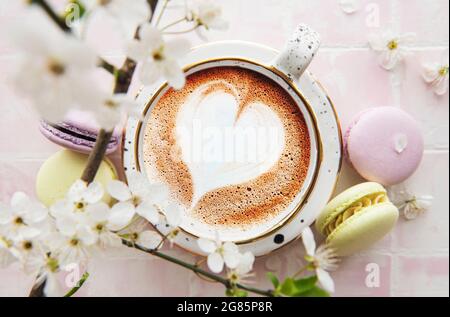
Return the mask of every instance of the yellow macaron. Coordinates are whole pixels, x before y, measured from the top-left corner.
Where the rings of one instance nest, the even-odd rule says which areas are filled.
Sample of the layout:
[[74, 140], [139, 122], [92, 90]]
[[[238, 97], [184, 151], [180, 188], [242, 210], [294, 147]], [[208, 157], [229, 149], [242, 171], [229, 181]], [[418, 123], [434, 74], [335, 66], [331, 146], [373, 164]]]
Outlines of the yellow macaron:
[[386, 189], [382, 185], [373, 182], [369, 182], [354, 186], [337, 196], [329, 202], [316, 221], [316, 229], [326, 237], [326, 241], [329, 247], [335, 250], [339, 256], [346, 256], [365, 249], [381, 239], [392, 230], [398, 220], [399, 212], [396, 206], [390, 202]]
[[[47, 206], [50, 206], [60, 199], [64, 198], [67, 192], [75, 181], [80, 179], [88, 160], [88, 156], [84, 154], [64, 149], [56, 153], [44, 162], [38, 173], [36, 183], [36, 193], [41, 202]], [[103, 160], [96, 176], [95, 180], [101, 183], [105, 187], [112, 180], [117, 179], [117, 173], [115, 168], [109, 160]], [[112, 199], [106, 193], [103, 199], [106, 203], [111, 203]]]

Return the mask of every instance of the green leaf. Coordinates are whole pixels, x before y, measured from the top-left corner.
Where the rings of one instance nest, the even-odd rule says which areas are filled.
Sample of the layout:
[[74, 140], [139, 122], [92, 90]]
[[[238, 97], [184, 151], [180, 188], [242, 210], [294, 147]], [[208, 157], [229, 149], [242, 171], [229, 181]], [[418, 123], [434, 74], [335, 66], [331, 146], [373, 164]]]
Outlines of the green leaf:
[[330, 296], [329, 293], [322, 289], [316, 286], [307, 291], [299, 294], [298, 297], [328, 297]]
[[281, 293], [286, 296], [295, 297], [323, 297], [323, 292], [319, 292], [322, 290], [316, 286], [317, 280], [317, 276], [311, 276], [309, 277], [303, 278], [295, 280], [291, 278], [287, 278], [283, 283], [280, 288]]
[[279, 280], [278, 279], [274, 273], [270, 272], [268, 272], [267, 275], [268, 279], [271, 281], [275, 288], [278, 288], [280, 284]]
[[317, 282], [317, 278], [314, 274], [314, 276], [312, 276], [296, 280], [294, 282], [297, 289], [297, 293], [302, 293], [307, 291], [315, 287]]
[[296, 293], [297, 289], [295, 285], [295, 281], [291, 278], [287, 278], [281, 285], [281, 286], [280, 290], [283, 295], [290, 296], [295, 296], [294, 294]]
[[226, 296], [231, 297], [247, 297], [248, 295], [249, 294], [245, 291], [237, 288], [228, 288], [226, 291]]

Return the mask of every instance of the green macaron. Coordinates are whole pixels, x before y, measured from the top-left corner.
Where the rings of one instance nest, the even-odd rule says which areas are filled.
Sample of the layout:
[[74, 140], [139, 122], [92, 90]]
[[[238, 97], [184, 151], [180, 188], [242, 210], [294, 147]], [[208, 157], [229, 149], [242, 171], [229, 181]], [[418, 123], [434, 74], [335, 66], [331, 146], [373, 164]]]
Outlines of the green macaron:
[[392, 230], [398, 220], [399, 212], [396, 206], [389, 200], [386, 189], [382, 185], [372, 182], [368, 182], [350, 188], [333, 199], [329, 203], [321, 213], [316, 221], [316, 229], [326, 237], [326, 242], [330, 248], [334, 249], [339, 256], [346, 256], [365, 249], [381, 239]]
[[[47, 206], [50, 206], [60, 199], [64, 198], [67, 192], [75, 181], [81, 178], [82, 173], [88, 162], [88, 155], [64, 149], [56, 153], [46, 160], [39, 170], [36, 181], [36, 193], [41, 202]], [[99, 182], [105, 187], [112, 180], [117, 179], [117, 173], [115, 168], [110, 161], [105, 159], [101, 164], [96, 176], [95, 180]], [[110, 203], [112, 199], [106, 193], [103, 199], [106, 203]]]

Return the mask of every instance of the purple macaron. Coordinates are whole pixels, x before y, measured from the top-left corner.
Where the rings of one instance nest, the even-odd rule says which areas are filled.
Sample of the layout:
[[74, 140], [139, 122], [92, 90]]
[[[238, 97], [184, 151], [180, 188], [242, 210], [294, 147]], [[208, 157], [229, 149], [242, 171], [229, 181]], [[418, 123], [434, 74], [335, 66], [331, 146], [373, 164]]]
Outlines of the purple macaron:
[[367, 180], [377, 182], [388, 186], [398, 184], [404, 181], [412, 175], [418, 167], [422, 159], [424, 150], [424, 141], [418, 123], [414, 118], [404, 111], [398, 108], [392, 107], [378, 107], [365, 110], [356, 116], [346, 132], [344, 139], [347, 158], [358, 173]]
[[[89, 113], [80, 111], [70, 111], [63, 123], [51, 124], [45, 121], [41, 121], [40, 130], [45, 137], [57, 144], [68, 149], [87, 154], [91, 152], [94, 146], [100, 129], [94, 118]], [[114, 131], [107, 148], [107, 154], [110, 154], [114, 152], [119, 148], [122, 138], [122, 129], [116, 128]]]

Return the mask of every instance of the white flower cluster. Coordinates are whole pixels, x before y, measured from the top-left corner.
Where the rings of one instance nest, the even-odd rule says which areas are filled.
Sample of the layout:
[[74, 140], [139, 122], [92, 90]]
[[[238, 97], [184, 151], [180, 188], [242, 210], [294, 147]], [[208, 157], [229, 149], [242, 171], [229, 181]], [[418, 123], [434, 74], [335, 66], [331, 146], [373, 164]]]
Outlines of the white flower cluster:
[[[164, 241], [160, 234], [146, 229], [146, 221], [156, 224], [165, 219], [175, 230], [181, 222], [182, 214], [179, 206], [169, 203], [168, 191], [163, 185], [150, 183], [144, 175], [136, 172], [129, 175], [128, 181], [129, 185], [115, 180], [109, 184], [107, 194], [99, 183], [95, 182], [88, 185], [80, 180], [73, 184], [64, 199], [58, 201], [48, 209], [41, 204], [33, 201], [23, 193], [15, 193], [9, 205], [0, 204], [0, 264], [6, 266], [18, 261], [23, 265], [26, 272], [38, 276], [38, 281], [46, 281], [45, 291], [48, 296], [61, 295], [61, 289], [58, 284], [56, 274], [65, 266], [75, 264], [86, 264], [91, 257], [109, 247], [120, 247], [123, 239], [151, 250], [160, 248]], [[102, 200], [108, 194], [118, 201], [111, 207]]]
[[[77, 32], [74, 26], [72, 32], [65, 32], [49, 19], [41, 9], [31, 6], [28, 12], [27, 22], [12, 26], [10, 34], [11, 40], [22, 54], [15, 81], [16, 90], [31, 101], [43, 119], [56, 124], [64, 120], [68, 111], [75, 108], [93, 113], [102, 127], [109, 130], [113, 129], [126, 116], [140, 117], [140, 112], [135, 101], [126, 94], [115, 95], [101, 87], [95, 79], [100, 63], [94, 50], [80, 38], [76, 36]], [[148, 22], [152, 14], [147, 0], [135, 0], [131, 6], [129, 1], [121, 0], [100, 1], [92, 0], [80, 0], [87, 12], [76, 20], [78, 24], [88, 26], [87, 20], [96, 13], [102, 13], [112, 17], [127, 35], [123, 44], [128, 56], [139, 65], [139, 78], [144, 85], [154, 84], [158, 79], [163, 78], [177, 90], [185, 85], [185, 75], [178, 61], [188, 52], [190, 45], [188, 41], [183, 39], [164, 40], [162, 31]], [[221, 17], [221, 10], [218, 5], [208, 0], [197, 0], [193, 8], [188, 10], [197, 27], [221, 29], [225, 24]], [[137, 29], [139, 30], [137, 39], [132, 40]], [[69, 28], [73, 25], [66, 21]], [[119, 76], [115, 70], [114, 75]]]

